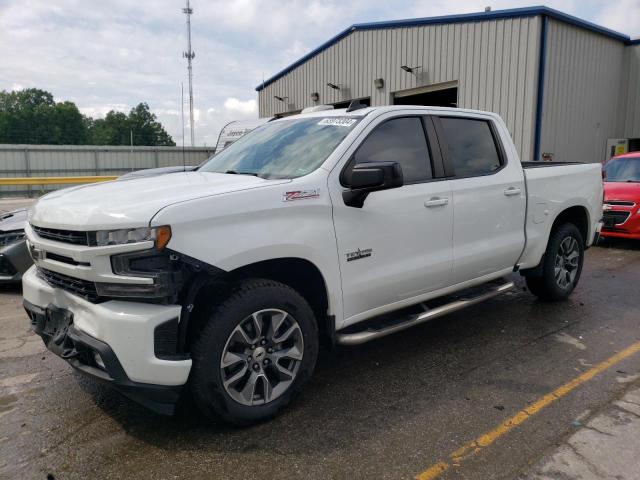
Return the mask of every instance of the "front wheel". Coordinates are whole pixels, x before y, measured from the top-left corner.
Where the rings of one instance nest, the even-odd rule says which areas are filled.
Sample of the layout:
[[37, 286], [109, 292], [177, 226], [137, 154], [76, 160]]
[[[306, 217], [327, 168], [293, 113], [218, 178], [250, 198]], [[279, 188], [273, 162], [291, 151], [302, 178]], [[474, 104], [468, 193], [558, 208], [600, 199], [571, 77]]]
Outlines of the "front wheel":
[[252, 279], [240, 282], [229, 297], [217, 307], [194, 343], [192, 372], [190, 380], [194, 400], [205, 415], [239, 425], [247, 425], [272, 417], [287, 405], [312, 374], [318, 353], [318, 336], [316, 322], [312, 311], [305, 299], [288, 286], [269, 280]]
[[530, 276], [526, 277], [527, 286], [533, 294], [544, 300], [556, 301], [567, 299], [578, 283], [584, 262], [584, 243], [581, 233], [574, 224], [567, 223], [557, 227], [552, 233], [543, 260], [542, 274], [538, 276]]

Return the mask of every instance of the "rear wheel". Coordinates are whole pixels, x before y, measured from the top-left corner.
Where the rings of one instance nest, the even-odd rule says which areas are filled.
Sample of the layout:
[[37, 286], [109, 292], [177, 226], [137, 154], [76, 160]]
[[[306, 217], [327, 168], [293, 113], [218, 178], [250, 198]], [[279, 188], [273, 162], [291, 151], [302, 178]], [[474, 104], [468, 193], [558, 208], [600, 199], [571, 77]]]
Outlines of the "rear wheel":
[[254, 279], [240, 282], [226, 301], [219, 305], [212, 314], [193, 346], [193, 366], [190, 381], [194, 399], [199, 408], [210, 418], [219, 418], [238, 425], [248, 425], [276, 415], [301, 389], [313, 372], [318, 352], [318, 334], [313, 312], [303, 297], [289, 287], [274, 281]]
[[578, 282], [580, 277], [584, 259], [584, 243], [581, 233], [574, 224], [568, 223], [558, 226], [552, 233], [543, 260], [542, 272], [541, 276], [526, 276], [527, 285], [531, 292], [541, 299], [554, 301], [566, 299], [571, 294]]

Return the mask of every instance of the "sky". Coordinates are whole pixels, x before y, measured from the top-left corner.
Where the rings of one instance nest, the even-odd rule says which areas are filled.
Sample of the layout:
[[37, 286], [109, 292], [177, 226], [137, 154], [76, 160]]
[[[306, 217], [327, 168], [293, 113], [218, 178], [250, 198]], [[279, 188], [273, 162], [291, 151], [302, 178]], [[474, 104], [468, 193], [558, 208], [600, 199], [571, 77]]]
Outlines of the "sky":
[[[0, 91], [35, 87], [50, 91], [58, 101], [71, 100], [87, 115], [100, 117], [110, 110], [126, 111], [141, 102], [146, 102], [178, 144], [182, 144], [181, 99], [181, 82], [185, 90], [185, 138], [189, 146], [186, 60], [181, 55], [186, 49], [186, 29], [183, 0], [0, 0]], [[256, 86], [353, 23], [483, 11], [489, 5], [493, 10], [536, 5], [537, 1], [497, 0], [462, 0], [454, 2], [443, 0], [192, 0], [192, 43], [195, 56], [193, 70], [196, 145], [215, 145], [220, 128], [230, 121], [258, 117]], [[640, 0], [549, 0], [546, 5], [634, 37], [640, 36]]]

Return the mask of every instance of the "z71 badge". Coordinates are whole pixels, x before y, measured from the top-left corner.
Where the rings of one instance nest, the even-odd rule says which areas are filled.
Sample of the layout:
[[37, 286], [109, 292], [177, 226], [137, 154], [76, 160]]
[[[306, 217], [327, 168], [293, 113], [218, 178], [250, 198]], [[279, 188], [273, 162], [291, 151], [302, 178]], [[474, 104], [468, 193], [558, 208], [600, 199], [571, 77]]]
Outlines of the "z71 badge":
[[363, 250], [359, 249], [358, 250], [354, 252], [350, 252], [346, 253], [346, 258], [347, 262], [348, 262], [364, 258], [371, 257], [372, 253], [372, 248], [368, 248]]
[[283, 201], [289, 201], [318, 198], [320, 194], [320, 189], [312, 189], [308, 190], [288, 191], [283, 194]]

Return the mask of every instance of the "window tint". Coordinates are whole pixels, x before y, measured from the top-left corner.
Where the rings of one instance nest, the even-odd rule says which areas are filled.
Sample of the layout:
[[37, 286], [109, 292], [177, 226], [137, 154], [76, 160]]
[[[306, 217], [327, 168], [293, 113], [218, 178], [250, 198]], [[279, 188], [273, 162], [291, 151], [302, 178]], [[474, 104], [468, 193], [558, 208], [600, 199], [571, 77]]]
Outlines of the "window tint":
[[[363, 163], [391, 161], [398, 161], [401, 165], [405, 183], [418, 182], [432, 178], [431, 165], [427, 144], [420, 117], [407, 117], [388, 120], [376, 127], [357, 150], [351, 163], [350, 169], [356, 164]], [[345, 178], [348, 184], [349, 174]]]
[[448, 147], [449, 157], [453, 164], [455, 175], [461, 177], [475, 176], [489, 174], [501, 168], [501, 163], [496, 144], [488, 122], [481, 120], [441, 117], [440, 119]]

